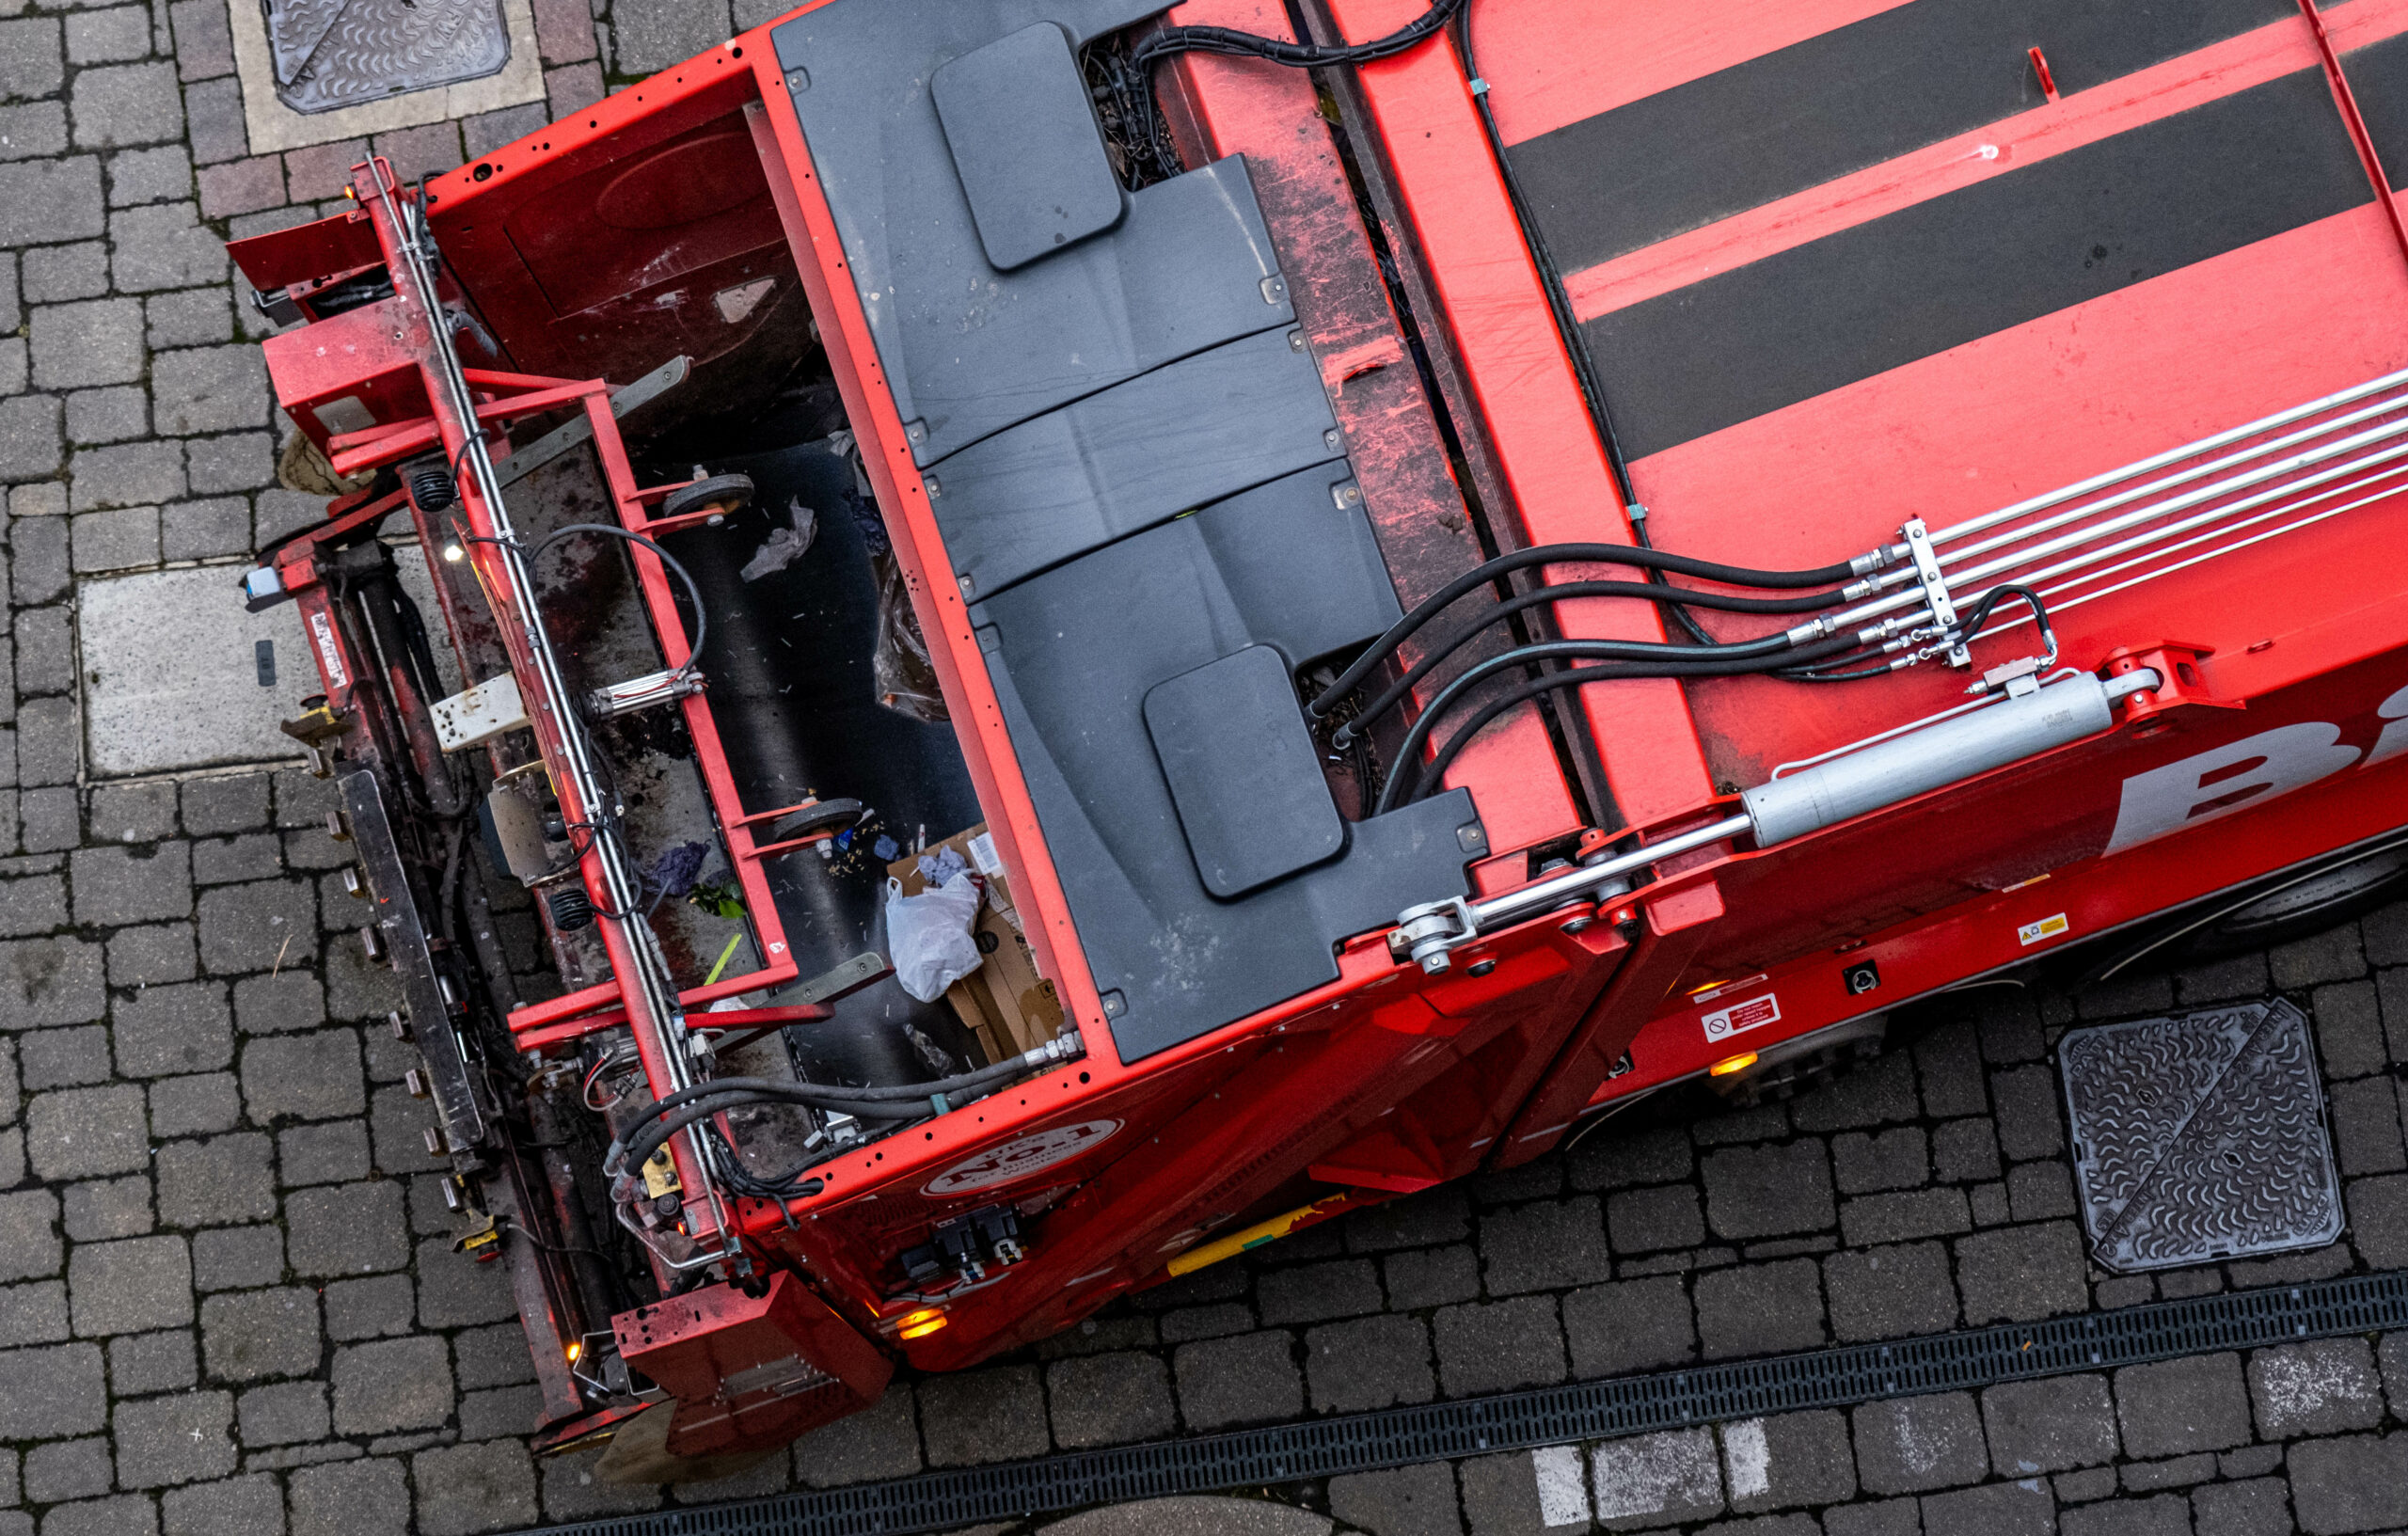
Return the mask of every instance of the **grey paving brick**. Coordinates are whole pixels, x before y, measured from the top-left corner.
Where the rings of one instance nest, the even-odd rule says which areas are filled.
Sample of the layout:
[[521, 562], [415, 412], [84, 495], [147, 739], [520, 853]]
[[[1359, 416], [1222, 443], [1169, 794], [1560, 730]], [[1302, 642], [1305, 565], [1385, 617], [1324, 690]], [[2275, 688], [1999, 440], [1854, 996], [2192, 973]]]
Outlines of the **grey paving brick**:
[[113, 1338], [108, 1345], [109, 1380], [113, 1396], [124, 1398], [194, 1386], [198, 1379], [196, 1344], [191, 1331], [179, 1329]]
[[1825, 1528], [1829, 1536], [1922, 1536], [1923, 1528], [1918, 1500], [1909, 1497], [1833, 1507], [1825, 1516]]
[[197, 974], [197, 954], [192, 925], [188, 922], [122, 929], [109, 936], [107, 942], [108, 984], [121, 988], [138, 988], [190, 979]]
[[195, 495], [249, 491], [272, 484], [276, 474], [273, 439], [264, 432], [237, 432], [191, 439], [185, 444], [189, 484]]
[[1873, 1192], [1916, 1188], [1931, 1177], [1931, 1160], [1925, 1132], [1920, 1127], [1903, 1127], [1873, 1134], [1855, 1131], [1832, 1137], [1830, 1150], [1837, 1188], [1842, 1195], [1860, 1195]]
[[137, 5], [75, 14], [66, 18], [66, 44], [68, 60], [78, 65], [120, 61], [144, 57], [150, 52], [150, 26], [148, 9]]
[[[117, 207], [186, 198], [193, 196], [194, 180], [190, 151], [183, 144], [167, 144], [150, 148], [123, 150], [110, 157], [106, 165], [110, 205]], [[154, 315], [153, 345], [180, 344], [173, 340], [161, 340]], [[205, 337], [200, 340], [215, 340], [223, 338]]]
[[2384, 1399], [2372, 1354], [2362, 1338], [2342, 1338], [2289, 1345], [2258, 1352], [2250, 1357], [2245, 1373], [2259, 1435], [2271, 1441], [2378, 1427], [2384, 1416]]
[[1598, 1201], [1591, 1196], [1559, 1201], [1545, 1201], [1482, 1216], [1478, 1248], [1484, 1261], [1486, 1288], [1492, 1295], [1505, 1295], [1608, 1278], [1612, 1269]]
[[365, 1112], [367, 1101], [357, 1034], [349, 1028], [337, 1028], [303, 1034], [274, 1036], [247, 1040], [242, 1049], [241, 1070], [246, 1108], [253, 1122], [264, 1125], [286, 1116], [300, 1119], [324, 1119]]
[[173, 1076], [224, 1068], [232, 1060], [232, 1033], [225, 987], [212, 982], [149, 986], [115, 1006], [111, 1030], [119, 1071], [137, 1077]]
[[29, 327], [32, 376], [38, 388], [67, 389], [133, 382], [140, 377], [144, 361], [144, 329], [140, 304], [134, 299], [114, 298], [38, 306], [30, 313]]
[[[44, 1515], [41, 1536], [156, 1536], [156, 1509], [146, 1499], [129, 1494], [55, 1507]], [[23, 1529], [31, 1531], [30, 1522]]]
[[282, 1232], [273, 1226], [202, 1230], [193, 1237], [193, 1259], [196, 1286], [205, 1291], [269, 1285], [280, 1278], [284, 1271]]
[[290, 1262], [296, 1274], [325, 1277], [377, 1273], [400, 1269], [409, 1261], [410, 1251], [404, 1228], [402, 1189], [392, 1180], [373, 1180], [347, 1185], [305, 1189], [287, 1196], [285, 1206]]
[[1314, 1408], [1323, 1412], [1352, 1412], [1430, 1400], [1435, 1393], [1428, 1328], [1418, 1319], [1387, 1315], [1310, 1328], [1305, 1336], [1307, 1383]]
[[330, 1426], [325, 1386], [316, 1381], [271, 1384], [244, 1390], [238, 1401], [239, 1434], [244, 1447], [252, 1448], [294, 1444], [325, 1438]]
[[270, 404], [263, 356], [258, 348], [246, 344], [162, 353], [151, 359], [151, 385], [161, 432], [182, 435], [265, 426]]
[[1331, 1514], [1350, 1526], [1383, 1536], [1461, 1536], [1464, 1528], [1453, 1468], [1442, 1461], [1384, 1471], [1345, 1475], [1330, 1479], [1327, 1491]]
[[29, 1033], [20, 1041], [18, 1053], [23, 1087], [29, 1090], [85, 1085], [105, 1081], [111, 1074], [108, 1031], [98, 1024]]
[[70, 1240], [86, 1243], [146, 1234], [153, 1228], [152, 1195], [150, 1179], [137, 1175], [119, 1179], [87, 1181], [68, 1186], [64, 1192], [63, 1224]]
[[180, 1326], [193, 1322], [193, 1274], [183, 1239], [166, 1235], [75, 1245], [69, 1257], [68, 1276], [75, 1333], [87, 1338]]
[[[18, 769], [21, 783], [29, 785], [67, 784], [74, 779], [77, 768], [78, 734], [72, 699], [46, 699], [26, 700], [19, 709]], [[58, 525], [44, 523], [45, 528]]]
[[2226, 1353], [2127, 1368], [2115, 1373], [2115, 1388], [2124, 1446], [2131, 1455], [2147, 1459], [2242, 1446], [2250, 1440], [2250, 1405], [2239, 1356]]
[[[57, 398], [51, 395], [15, 395], [0, 402], [0, 482], [48, 477], [69, 459], [57, 431]], [[37, 589], [20, 577], [16, 593], [19, 602], [41, 602], [41, 597], [30, 597]], [[65, 530], [56, 530], [60, 556], [65, 556]], [[65, 568], [65, 559], [59, 559], [60, 568]]]
[[2385, 1069], [2389, 1063], [2376, 984], [2363, 979], [2316, 988], [2312, 1001], [2314, 1027], [2327, 1075], [2337, 1079], [2355, 1078]]
[[[15, 619], [15, 662], [17, 691], [22, 695], [72, 692], [76, 678], [76, 661], [71, 610], [61, 607], [20, 610]], [[41, 927], [55, 926], [64, 915], [63, 905], [53, 908], [52, 921]]]
[[[81, 445], [121, 442], [144, 436], [150, 430], [149, 400], [144, 390], [133, 385], [80, 390], [66, 398], [65, 432], [71, 442]], [[79, 537], [73, 543], [78, 572], [116, 570], [155, 563], [158, 559], [155, 514], [152, 510], [149, 552], [138, 559], [122, 558], [128, 540], [105, 541]]]
[[146, 1167], [149, 1157], [143, 1092], [138, 1086], [116, 1085], [58, 1090], [35, 1096], [26, 1111], [28, 1157], [37, 1174], [44, 1180], [59, 1180], [135, 1171]]
[[[933, 1376], [918, 1384], [922, 1436], [929, 1465], [937, 1466], [975, 1465], [1042, 1453], [1049, 1446], [1042, 1390], [1036, 1368], [1023, 1366], [987, 1369], [959, 1374]], [[1215, 1347], [1192, 1344], [1191, 1350]]]
[[404, 1089], [395, 1086], [379, 1089], [373, 1094], [371, 1127], [376, 1166], [388, 1175], [414, 1173], [429, 1167], [430, 1160], [423, 1138], [424, 1130], [436, 1124], [431, 1103], [412, 1098]]
[[358, 1121], [337, 1121], [289, 1128], [277, 1134], [277, 1164], [280, 1181], [288, 1187], [355, 1180], [368, 1177], [371, 1169], [367, 1127]]
[[1710, 1429], [1675, 1431], [1608, 1441], [1595, 1447], [1591, 1453], [1592, 1508], [1598, 1520], [1609, 1529], [1635, 1529], [1709, 1517], [1725, 1508], [1718, 1449]]
[[1846, 1201], [1841, 1210], [1841, 1227], [1845, 1241], [1850, 1244], [1872, 1244], [1961, 1233], [1972, 1230], [1971, 1210], [1964, 1192], [1949, 1188], [1932, 1188], [1860, 1196]]
[[282, 207], [286, 200], [282, 160], [276, 153], [203, 166], [197, 177], [201, 210], [205, 218], [219, 219]]
[[103, 784], [92, 788], [90, 819], [96, 838], [104, 838], [126, 844], [155, 843], [173, 836], [176, 831], [176, 790], [171, 783]]
[[2290, 1515], [2289, 1489], [2280, 1478], [2263, 1478], [2206, 1487], [2191, 1496], [2195, 1536], [2289, 1536], [2296, 1529]]
[[548, 109], [557, 120], [590, 106], [604, 98], [606, 91], [599, 67], [589, 62], [545, 70]]
[[1158, 1356], [1133, 1352], [1117, 1352], [1055, 1361], [1046, 1370], [1054, 1441], [1064, 1449], [1081, 1449], [1164, 1437], [1174, 1433], [1177, 1420], [1165, 1365]]
[[1626, 1255], [1696, 1246], [1705, 1240], [1704, 1224], [1697, 1190], [1686, 1184], [1627, 1190], [1608, 1196], [1606, 1203], [1607, 1227], [1613, 1251]]
[[1755, 1355], [1816, 1347], [1826, 1342], [1822, 1291], [1817, 1266], [1813, 1260], [1801, 1259], [1781, 1262], [1751, 1264], [1702, 1274], [1693, 1287], [1698, 1326], [1704, 1355], [1709, 1359]]
[[2069, 1170], [2060, 1163], [2049, 1162], [2020, 1164], [2010, 1170], [2006, 1181], [2011, 1218], [2018, 1222], [2029, 1222], [2076, 1215], [2078, 1209]]
[[74, 886], [75, 918], [78, 923], [107, 926], [157, 922], [184, 916], [191, 910], [190, 860], [188, 845], [170, 841], [152, 847], [102, 847], [79, 850], [70, 858], [70, 873]]
[[241, 1106], [237, 1084], [231, 1073], [213, 1073], [167, 1079], [150, 1085], [150, 1103], [152, 1134], [162, 1137], [214, 1133], [232, 1129], [239, 1122]]
[[1480, 1291], [1478, 1262], [1473, 1249], [1465, 1244], [1452, 1244], [1446, 1247], [1391, 1253], [1381, 1263], [1390, 1308], [1397, 1311], [1413, 1311], [1478, 1298]]
[[1560, 1305], [1562, 1326], [1570, 1350], [1572, 1375], [1583, 1380], [1628, 1374], [1684, 1363], [1695, 1357], [1698, 1346], [1690, 1302], [1684, 1282], [1676, 1276], [1658, 1276], [1587, 1288], [1563, 1296]]
[[1708, 1223], [1716, 1235], [1726, 1240], [1741, 1240], [1823, 1229], [1834, 1225], [1836, 1217], [1830, 1173], [1822, 1141], [1804, 1138], [1785, 1145], [1729, 1148], [1712, 1153], [1703, 1160]]
[[413, 1457], [412, 1473], [417, 1494], [420, 1536], [469, 1536], [473, 1533], [520, 1528], [539, 1519], [534, 1468], [526, 1447], [513, 1440], [490, 1440], [481, 1443], [423, 1450]]
[[[1236, 1424], [1274, 1421], [1293, 1417], [1303, 1409], [1303, 1382], [1292, 1358], [1292, 1339], [1285, 1332], [1265, 1332], [1183, 1344], [1173, 1354], [1173, 1371], [1183, 1419], [1191, 1431], [1208, 1431]], [[922, 1417], [931, 1465], [948, 1465], [938, 1452], [936, 1435], [928, 1428], [934, 1381], [921, 1387]]]
[[31, 17], [0, 23], [0, 97], [34, 98], [51, 94], [60, 89], [65, 78], [65, 56], [60, 22], [53, 17]]
[[111, 1493], [114, 1483], [110, 1444], [104, 1436], [53, 1442], [35, 1447], [26, 1451], [22, 1474], [24, 1496], [28, 1502], [45, 1505], [92, 1497]]
[[2272, 948], [2267, 957], [2275, 987], [2285, 990], [2294, 990], [2326, 982], [2344, 980], [2364, 974], [2366, 968], [2356, 923], [2348, 923], [2318, 934]]
[[1173, 1344], [1247, 1332], [1256, 1325], [1251, 1306], [1235, 1303], [1219, 1303], [1179, 1309], [1163, 1315], [1158, 1328], [1163, 1342]]
[[0, 1282], [55, 1275], [60, 1270], [63, 1249], [57, 1233], [58, 1197], [47, 1189], [37, 1189], [0, 1195]]
[[245, 1034], [277, 1034], [319, 1028], [327, 1018], [323, 987], [315, 976], [305, 972], [286, 971], [275, 974], [248, 976], [235, 982], [233, 996], [236, 1021]]
[[462, 126], [464, 144], [468, 159], [477, 160], [547, 126], [550, 117], [542, 104], [531, 103], [523, 105], [483, 114], [463, 119]]
[[181, 95], [172, 64], [165, 61], [87, 69], [77, 73], [69, 90], [69, 103], [76, 148], [84, 150], [103, 150], [169, 141], [180, 136], [184, 127]]
[[1687, 1180], [1693, 1170], [1693, 1155], [1688, 1136], [1682, 1129], [1665, 1127], [1614, 1135], [1602, 1132], [1585, 1139], [1566, 1157], [1570, 1184], [1576, 1190], [1616, 1189]]
[[0, 1439], [18, 1441], [64, 1437], [99, 1432], [106, 1426], [107, 1407], [102, 1350], [88, 1341], [65, 1344], [0, 1352]]
[[233, 1415], [233, 1395], [223, 1391], [195, 1391], [119, 1403], [113, 1413], [112, 1431], [119, 1455], [119, 1483], [132, 1488], [152, 1488], [225, 1477], [237, 1469], [238, 1451], [230, 1436]]
[[[12, 335], [0, 336], [0, 396], [20, 394], [27, 388], [30, 372], [28, 345], [24, 338]], [[5, 134], [5, 128], [0, 128], [0, 134]]]
[[[145, 293], [225, 282], [230, 266], [224, 249], [213, 231], [199, 223], [195, 203], [179, 201], [121, 210], [109, 216], [113, 276], [119, 292]], [[194, 135], [195, 160], [206, 162], [198, 135]]]
[[[181, 786], [182, 816], [186, 831], [195, 835], [223, 835], [270, 827], [269, 777], [265, 774], [252, 773], [236, 776], [186, 780]], [[163, 300], [152, 300], [153, 310]]]
[[2057, 1529], [2052, 1496], [2046, 1483], [2036, 1481], [2003, 1483], [1925, 1497], [1922, 1501], [1924, 1530], [1957, 1536], [2047, 1536]]
[[1382, 1292], [1374, 1265], [1369, 1259], [1342, 1259], [1272, 1271], [1261, 1275], [1257, 1284], [1258, 1307], [1263, 1323], [1275, 1326], [1365, 1315], [1382, 1309]]
[[2370, 1266], [2382, 1269], [2408, 1266], [2408, 1176], [2387, 1175], [2351, 1180], [2345, 1187], [2345, 1204], [2350, 1219], [2350, 1235], [2358, 1251]]
[[613, 14], [612, 33], [618, 71], [639, 76], [657, 71], [712, 47], [726, 37], [733, 24], [726, 0], [678, 0], [677, 4], [657, 0], [631, 0]]
[[506, 1321], [518, 1315], [505, 1266], [499, 1263], [482, 1263], [454, 1251], [448, 1235], [423, 1241], [417, 1247], [418, 1309], [420, 1326], [442, 1330]]
[[2059, 1221], [1980, 1232], [1956, 1241], [1956, 1253], [1966, 1323], [1978, 1325], [2000, 1320], [2023, 1321], [2085, 1309], [2088, 1303], [2087, 1266], [2079, 1232], [2072, 1223]]
[[280, 1536], [285, 1528], [283, 1496], [273, 1476], [256, 1475], [172, 1489], [161, 1497], [164, 1536]]
[[1800, 1132], [1816, 1132], [1915, 1119], [1921, 1113], [1912, 1061], [1905, 1053], [1897, 1053], [1857, 1066], [1855, 1069], [1799, 1095], [1790, 1107], [1793, 1122]]
[[1745, 1512], [1830, 1503], [1854, 1496], [1858, 1487], [1847, 1420], [1838, 1410], [1815, 1410], [1726, 1424], [1721, 1431], [1726, 1489], [1733, 1510]]
[[1958, 1322], [1958, 1310], [1946, 1251], [1935, 1242], [1894, 1246], [1846, 1250], [1828, 1257], [1823, 1262], [1832, 1334], [1847, 1342], [1899, 1338], [1951, 1329]]
[[270, 1137], [249, 1132], [199, 1141], [172, 1142], [160, 1148], [156, 1156], [160, 1219], [173, 1227], [224, 1226], [272, 1219], [277, 1211]]
[[1434, 1314], [1433, 1326], [1441, 1381], [1446, 1396], [1455, 1397], [1553, 1384], [1564, 1378], [1566, 1365], [1556, 1299], [1545, 1295], [1517, 1297], [1493, 1303], [1445, 1307]]
[[377, 1457], [296, 1470], [287, 1480], [291, 1536], [407, 1536], [412, 1513], [410, 1491], [402, 1462]]
[[62, 1342], [71, 1338], [65, 1285], [54, 1279], [0, 1287], [0, 1348], [12, 1348], [25, 1345]]
[[[453, 1336], [455, 1372], [463, 1390], [529, 1383], [535, 1380], [528, 1338], [515, 1319], [510, 1322], [461, 1330]], [[365, 1280], [346, 1284], [366, 1285], [377, 1282]]]
[[2313, 1533], [2368, 1531], [2408, 1524], [2408, 1435], [2396, 1433], [2381, 1437], [2367, 1435], [2305, 1441], [2291, 1449], [2289, 1468], [2293, 1500], [2301, 1529]]
[[2084, 1375], [1991, 1386], [1982, 1395], [1982, 1406], [1993, 1468], [2000, 1477], [2018, 1478], [2110, 1463], [2118, 1452], [2115, 1407], [2105, 1377]]
[[15, 247], [101, 236], [106, 229], [99, 159], [88, 154], [69, 158], [0, 164], [0, 245]]
[[2055, 1073], [2044, 1066], [2016, 1068], [1993, 1074], [1992, 1090], [1998, 1108], [1997, 1123], [2000, 1145], [2009, 1158], [2015, 1160], [2057, 1156], [2064, 1150], [2064, 1138]]
[[[879, 1401], [863, 1412], [804, 1434], [794, 1445], [794, 1466], [798, 1481], [809, 1487], [831, 1487], [908, 1475], [921, 1468], [912, 1388], [908, 1382], [892, 1383]], [[547, 1512], [555, 1519], [568, 1517], [555, 1495], [547, 1473], [545, 1497]], [[582, 1505], [583, 1488], [567, 1491]]]
[[198, 939], [203, 965], [214, 974], [276, 970], [278, 956], [307, 958], [315, 941], [316, 906], [312, 885], [305, 880], [286, 879], [216, 888], [201, 893], [198, 905]]
[[23, 296], [27, 303], [45, 304], [100, 296], [107, 292], [106, 246], [96, 241], [71, 245], [41, 246], [26, 251], [22, 259], [20, 280]]
[[310, 1374], [319, 1369], [322, 1354], [318, 1295], [308, 1288], [293, 1287], [262, 1291], [216, 1293], [204, 1299], [200, 1310], [203, 1355], [213, 1378], [232, 1383], [247, 1383], [277, 1377]]
[[2398, 1099], [2393, 1083], [2385, 1077], [2374, 1077], [2333, 1085], [2330, 1101], [2336, 1149], [2343, 1173], [2351, 1175], [2398, 1171], [2408, 1167], [2408, 1153], [2403, 1153]]
[[1978, 1481], [1987, 1474], [1988, 1460], [1979, 1414], [1972, 1397], [1964, 1392], [1872, 1402], [1852, 1411], [1859, 1480], [1866, 1491], [1880, 1494], [1924, 1492]]
[[416, 1288], [407, 1274], [378, 1275], [333, 1282], [325, 1288], [327, 1332], [337, 1341], [402, 1335], [413, 1330], [417, 1315]]

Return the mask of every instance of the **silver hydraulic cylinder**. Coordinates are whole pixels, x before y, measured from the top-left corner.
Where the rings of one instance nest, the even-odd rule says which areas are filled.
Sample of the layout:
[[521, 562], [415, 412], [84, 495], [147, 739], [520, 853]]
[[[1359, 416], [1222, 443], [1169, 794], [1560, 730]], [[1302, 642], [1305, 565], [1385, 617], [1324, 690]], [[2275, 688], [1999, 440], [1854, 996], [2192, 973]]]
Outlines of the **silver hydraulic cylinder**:
[[2145, 671], [2115, 679], [2114, 688], [2086, 673], [1882, 742], [1747, 790], [1741, 796], [1759, 847], [1768, 847], [2028, 758], [2111, 728], [2115, 698], [2156, 683], [2155, 673]]

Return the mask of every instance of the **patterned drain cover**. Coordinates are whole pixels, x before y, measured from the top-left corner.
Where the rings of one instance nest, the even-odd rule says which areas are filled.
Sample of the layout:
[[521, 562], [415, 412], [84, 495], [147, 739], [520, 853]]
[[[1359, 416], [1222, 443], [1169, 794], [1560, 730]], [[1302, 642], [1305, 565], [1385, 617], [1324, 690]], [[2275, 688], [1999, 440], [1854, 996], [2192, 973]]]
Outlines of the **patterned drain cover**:
[[2302, 1011], [2279, 1000], [2067, 1031], [2059, 1045], [2085, 1222], [2099, 1263], [2112, 1271], [2136, 1272], [2321, 1246], [2339, 1237], [2343, 1217], [2310, 1024]]
[[499, 0], [266, 0], [267, 24], [277, 98], [295, 112], [317, 113], [499, 72], [510, 58], [510, 40]]

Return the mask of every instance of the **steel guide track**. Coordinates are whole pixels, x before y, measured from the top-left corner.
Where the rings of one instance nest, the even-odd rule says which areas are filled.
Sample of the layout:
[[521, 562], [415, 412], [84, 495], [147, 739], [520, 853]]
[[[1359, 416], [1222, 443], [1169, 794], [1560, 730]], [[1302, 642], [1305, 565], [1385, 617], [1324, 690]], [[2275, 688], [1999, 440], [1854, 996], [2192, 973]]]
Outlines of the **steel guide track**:
[[2408, 1327], [2408, 1270], [2137, 1306], [2129, 1308], [1394, 1409], [913, 1476], [878, 1483], [541, 1528], [526, 1536], [894, 1536], [1138, 1499], [1276, 1484], [1433, 1461], [1641, 1433], [1812, 1408], [1824, 1408], [2303, 1340]]

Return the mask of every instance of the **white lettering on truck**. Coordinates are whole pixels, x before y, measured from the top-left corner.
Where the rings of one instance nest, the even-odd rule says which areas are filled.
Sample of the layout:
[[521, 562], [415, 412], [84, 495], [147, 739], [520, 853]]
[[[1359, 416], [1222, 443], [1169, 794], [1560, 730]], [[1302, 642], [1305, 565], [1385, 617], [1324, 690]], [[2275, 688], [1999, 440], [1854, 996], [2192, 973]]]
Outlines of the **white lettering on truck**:
[[[2313, 720], [2278, 727], [2125, 779], [2116, 822], [2105, 852], [2112, 854], [2316, 782], [2360, 762], [2360, 750], [2341, 742], [2339, 726]], [[2386, 698], [2375, 710], [2386, 725], [2363, 762], [2367, 767], [2408, 752], [2408, 687]]]

